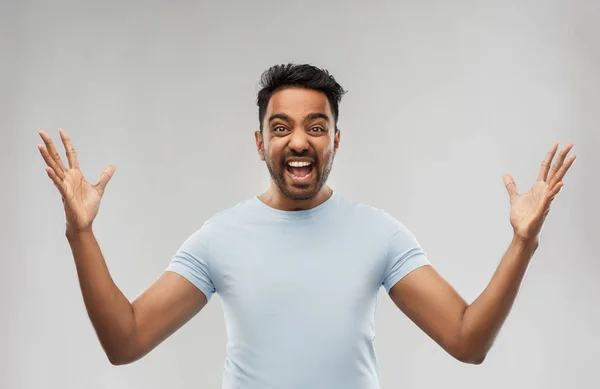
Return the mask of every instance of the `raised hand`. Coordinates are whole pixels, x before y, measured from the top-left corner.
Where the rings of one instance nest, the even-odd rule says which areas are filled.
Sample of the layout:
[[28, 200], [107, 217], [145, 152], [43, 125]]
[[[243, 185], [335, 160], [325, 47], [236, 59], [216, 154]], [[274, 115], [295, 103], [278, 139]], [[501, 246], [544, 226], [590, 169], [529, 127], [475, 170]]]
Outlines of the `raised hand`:
[[63, 200], [68, 232], [78, 232], [91, 227], [92, 223], [98, 212], [101, 199], [107, 184], [114, 173], [115, 167], [111, 165], [107, 166], [100, 175], [99, 181], [95, 184], [88, 183], [80, 170], [76, 152], [69, 138], [64, 130], [60, 129], [59, 134], [65, 148], [69, 168], [65, 166], [50, 136], [42, 130], [38, 132], [44, 143], [37, 146], [47, 166], [45, 169], [49, 177], [57, 188]]
[[575, 155], [568, 155], [572, 148], [572, 144], [566, 145], [559, 154], [554, 164], [550, 167], [558, 149], [558, 143], [554, 143], [542, 162], [536, 182], [528, 192], [519, 195], [513, 177], [508, 174], [502, 177], [510, 198], [510, 222], [517, 237], [525, 239], [534, 239], [538, 237], [541, 231], [552, 202], [563, 186], [563, 179], [575, 160]]

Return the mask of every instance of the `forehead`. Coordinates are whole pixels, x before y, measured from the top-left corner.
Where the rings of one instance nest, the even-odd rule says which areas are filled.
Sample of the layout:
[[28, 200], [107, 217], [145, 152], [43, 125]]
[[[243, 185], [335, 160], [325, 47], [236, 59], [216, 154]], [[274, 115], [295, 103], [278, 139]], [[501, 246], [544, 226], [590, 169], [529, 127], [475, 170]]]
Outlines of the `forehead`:
[[287, 88], [274, 93], [271, 97], [267, 106], [266, 113], [266, 118], [277, 113], [284, 113], [294, 118], [302, 118], [310, 113], [323, 113], [332, 118], [332, 111], [328, 100], [325, 94], [315, 90], [303, 88]]

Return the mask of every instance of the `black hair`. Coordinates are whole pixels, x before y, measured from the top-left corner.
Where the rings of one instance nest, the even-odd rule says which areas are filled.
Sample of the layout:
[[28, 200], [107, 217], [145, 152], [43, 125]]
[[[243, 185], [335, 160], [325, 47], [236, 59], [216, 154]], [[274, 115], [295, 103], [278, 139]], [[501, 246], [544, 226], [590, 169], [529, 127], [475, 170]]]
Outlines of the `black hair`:
[[325, 94], [329, 101], [334, 118], [336, 132], [339, 113], [339, 104], [343, 96], [346, 92], [342, 87], [326, 69], [321, 69], [309, 64], [295, 64], [289, 63], [275, 65], [265, 71], [261, 76], [260, 85], [261, 89], [258, 93], [257, 100], [260, 127], [261, 133], [263, 128], [263, 121], [269, 100], [276, 91], [290, 87], [301, 87], [316, 90]]

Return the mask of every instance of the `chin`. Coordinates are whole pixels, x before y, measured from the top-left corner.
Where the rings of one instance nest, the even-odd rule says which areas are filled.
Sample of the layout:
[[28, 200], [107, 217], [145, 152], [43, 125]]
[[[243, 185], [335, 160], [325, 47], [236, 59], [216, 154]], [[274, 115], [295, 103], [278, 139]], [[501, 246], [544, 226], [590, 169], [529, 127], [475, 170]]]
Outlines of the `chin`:
[[284, 187], [284, 194], [288, 197], [293, 200], [309, 200], [318, 194], [318, 190], [316, 185], [311, 185], [300, 187], [286, 183]]
[[274, 169], [269, 165], [267, 164], [273, 181], [284, 196], [294, 201], [304, 201], [313, 199], [320, 191], [325, 184], [322, 173], [315, 169], [311, 170], [308, 175], [301, 177], [297, 177], [291, 174], [286, 168], [278, 169]]

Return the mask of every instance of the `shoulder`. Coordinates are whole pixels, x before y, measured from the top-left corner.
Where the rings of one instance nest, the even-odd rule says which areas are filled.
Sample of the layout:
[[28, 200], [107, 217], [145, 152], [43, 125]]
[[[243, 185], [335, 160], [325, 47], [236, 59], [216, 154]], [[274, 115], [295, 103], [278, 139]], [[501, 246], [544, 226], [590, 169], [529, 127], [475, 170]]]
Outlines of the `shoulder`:
[[246, 215], [250, 214], [250, 211], [253, 207], [253, 199], [246, 199], [235, 204], [227, 208], [221, 210], [215, 213], [211, 216], [204, 222], [203, 226], [216, 226], [220, 225], [233, 223], [237, 222], [241, 219], [243, 219]]
[[383, 208], [362, 202], [354, 200], [344, 196], [340, 196], [340, 202], [344, 204], [345, 212], [354, 219], [353, 221], [362, 223], [377, 232], [383, 232], [390, 235], [407, 231], [406, 226], [395, 216]]
[[240, 223], [246, 217], [251, 214], [250, 209], [252, 206], [252, 199], [248, 199], [239, 202], [229, 207], [216, 212], [203, 221], [190, 235], [185, 242], [194, 244], [203, 243], [207, 243], [209, 239], [213, 237], [220, 232], [228, 232], [232, 226]]
[[200, 230], [212, 231], [221, 227], [227, 227], [238, 224], [251, 217], [256, 213], [256, 198], [247, 198], [249, 199], [242, 200], [228, 207], [214, 213], [206, 219], [205, 219], [200, 228]]

